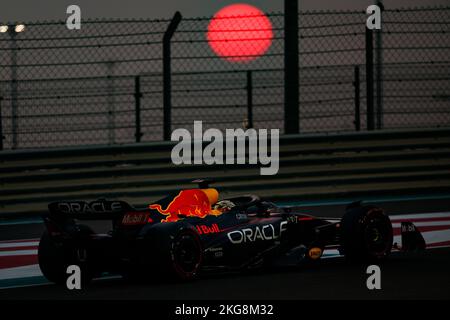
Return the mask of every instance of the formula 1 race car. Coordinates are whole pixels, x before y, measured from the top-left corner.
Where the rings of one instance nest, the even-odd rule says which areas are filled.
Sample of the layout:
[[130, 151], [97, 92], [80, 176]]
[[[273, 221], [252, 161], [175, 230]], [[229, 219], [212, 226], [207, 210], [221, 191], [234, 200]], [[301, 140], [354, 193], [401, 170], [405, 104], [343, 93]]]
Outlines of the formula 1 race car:
[[[295, 262], [318, 261], [326, 248], [333, 247], [348, 259], [355, 261], [378, 261], [388, 256], [393, 246], [393, 229], [389, 218], [380, 208], [356, 202], [349, 205], [341, 219], [316, 217], [299, 212], [291, 207], [280, 207], [271, 202], [263, 201], [255, 195], [247, 195], [221, 200], [216, 189], [208, 187], [209, 181], [198, 180], [199, 188], [181, 190], [139, 211], [123, 201], [98, 200], [89, 203], [82, 201], [58, 202], [49, 204], [49, 212], [43, 216], [46, 228], [39, 245], [39, 265], [45, 277], [54, 283], [64, 283], [67, 277], [66, 270], [69, 265], [78, 265], [81, 270], [82, 280], [86, 282], [104, 272], [117, 273], [129, 278], [142, 279], [156, 274], [166, 279], [189, 280], [204, 272], [241, 270], [272, 265], [287, 255], [295, 255]], [[402, 227], [402, 250], [424, 249], [426, 242], [411, 222], [403, 222]], [[106, 234], [97, 234], [87, 225], [78, 222], [84, 220], [111, 220], [113, 229]]]

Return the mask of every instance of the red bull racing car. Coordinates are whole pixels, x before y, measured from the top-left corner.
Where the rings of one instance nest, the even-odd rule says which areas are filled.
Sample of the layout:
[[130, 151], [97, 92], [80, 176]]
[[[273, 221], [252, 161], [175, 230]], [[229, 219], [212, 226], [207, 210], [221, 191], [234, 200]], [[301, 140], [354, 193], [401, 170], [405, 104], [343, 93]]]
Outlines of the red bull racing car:
[[[87, 281], [105, 272], [119, 273], [128, 278], [142, 279], [156, 275], [164, 275], [164, 279], [189, 280], [204, 272], [225, 271], [235, 271], [273, 265], [288, 255], [293, 256], [296, 263], [319, 260], [326, 248], [337, 248], [347, 259], [357, 261], [378, 261], [388, 256], [393, 246], [393, 233], [390, 219], [380, 208], [355, 202], [349, 205], [340, 219], [310, 216], [290, 207], [281, 207], [251, 194], [220, 200], [217, 190], [209, 187], [207, 181], [201, 180], [198, 188], [182, 190], [139, 210], [122, 201], [97, 200], [89, 203], [82, 201], [56, 202], [48, 205], [49, 212], [43, 216], [46, 228], [39, 245], [39, 265], [45, 277], [54, 283], [65, 283], [67, 277], [66, 270], [69, 265], [78, 265], [81, 270], [82, 280]], [[412, 223], [406, 221], [402, 226], [402, 250], [413, 250], [425, 248], [425, 244], [422, 236]], [[112, 224], [111, 231], [105, 234], [95, 233], [83, 220], [110, 220]]]

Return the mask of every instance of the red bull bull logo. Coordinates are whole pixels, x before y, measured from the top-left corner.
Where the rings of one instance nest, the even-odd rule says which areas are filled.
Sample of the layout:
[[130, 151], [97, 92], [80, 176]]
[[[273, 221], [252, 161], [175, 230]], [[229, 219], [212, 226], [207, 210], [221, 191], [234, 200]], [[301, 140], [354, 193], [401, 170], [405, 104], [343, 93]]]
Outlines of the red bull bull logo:
[[218, 215], [222, 214], [222, 211], [212, 209], [211, 205], [217, 202], [218, 198], [218, 191], [210, 187], [210, 189], [189, 189], [180, 191], [176, 197], [169, 203], [165, 209], [159, 204], [151, 204], [148, 208], [156, 210], [161, 214], [167, 216], [166, 218], [161, 220], [161, 222], [175, 222], [180, 219], [180, 215], [188, 217], [196, 217], [203, 218], [209, 215]]

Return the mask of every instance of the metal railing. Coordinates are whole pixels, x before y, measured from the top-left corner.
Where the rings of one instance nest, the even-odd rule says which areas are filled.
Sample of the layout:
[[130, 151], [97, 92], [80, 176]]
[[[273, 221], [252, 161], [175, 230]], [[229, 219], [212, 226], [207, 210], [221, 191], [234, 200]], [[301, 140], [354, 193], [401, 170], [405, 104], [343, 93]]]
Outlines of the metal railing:
[[[303, 134], [375, 129], [438, 127], [450, 127], [450, 7], [424, 7], [426, 8], [384, 9], [381, 31], [366, 31], [365, 22], [367, 17], [364, 11], [300, 12], [298, 16], [298, 42], [290, 45], [298, 48], [298, 74], [288, 67], [297, 59], [286, 60], [285, 16], [279, 12], [266, 14], [272, 23], [272, 44], [263, 56], [248, 62], [232, 62], [215, 54], [208, 43], [207, 30], [211, 18], [183, 18], [176, 14], [173, 19], [153, 20], [84, 20], [82, 30], [68, 31], [63, 21], [27, 23], [26, 31], [16, 35], [0, 34], [0, 131], [2, 149], [40, 148], [94, 144], [117, 144], [168, 139], [172, 130], [178, 127], [190, 128], [195, 120], [203, 120], [206, 124], [220, 129], [237, 127], [280, 128], [283, 133], [288, 126], [285, 119], [291, 119], [290, 128]], [[289, 70], [294, 80], [298, 76], [298, 107], [293, 110], [285, 91], [288, 87], [285, 70]], [[250, 21], [243, 29], [233, 31], [246, 33], [263, 28]], [[244, 51], [237, 58], [250, 58]], [[249, 38], [248, 42], [257, 44], [257, 40]], [[247, 19], [242, 16], [229, 19]]]

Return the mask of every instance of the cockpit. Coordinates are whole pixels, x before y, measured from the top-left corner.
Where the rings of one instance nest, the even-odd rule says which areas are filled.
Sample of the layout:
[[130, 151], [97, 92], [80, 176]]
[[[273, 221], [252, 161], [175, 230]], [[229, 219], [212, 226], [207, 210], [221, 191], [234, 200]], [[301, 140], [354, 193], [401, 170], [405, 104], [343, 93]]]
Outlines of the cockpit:
[[282, 210], [278, 206], [271, 202], [265, 201], [261, 201], [258, 197], [251, 195], [245, 196], [221, 200], [214, 204], [212, 207], [213, 210], [217, 210], [223, 212], [223, 213], [231, 211], [238, 211], [241, 213], [245, 213], [249, 216], [258, 216], [265, 217], [270, 216], [276, 214], [282, 213]]

